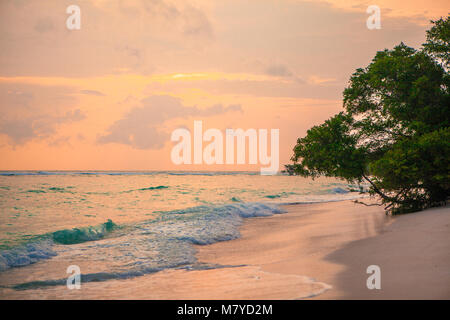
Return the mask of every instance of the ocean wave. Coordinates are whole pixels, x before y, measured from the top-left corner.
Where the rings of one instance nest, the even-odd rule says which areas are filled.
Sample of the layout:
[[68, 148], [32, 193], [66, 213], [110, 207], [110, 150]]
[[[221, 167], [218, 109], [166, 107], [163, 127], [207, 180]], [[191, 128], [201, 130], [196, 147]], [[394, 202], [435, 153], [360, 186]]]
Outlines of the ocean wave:
[[140, 191], [153, 190], [167, 189], [169, 188], [168, 186], [160, 185], [161, 186], [151, 187], [137, 189]]
[[24, 192], [29, 193], [46, 193], [46, 192], [45, 190], [35, 189], [31, 189]]
[[[70, 251], [75, 255], [81, 252], [94, 261], [98, 259], [111, 264], [111, 266], [94, 272], [82, 275], [82, 282], [97, 281], [134, 277], [167, 269], [192, 266], [197, 264], [195, 245], [205, 245], [235, 239], [240, 236], [239, 227], [245, 218], [254, 217], [269, 216], [286, 212], [276, 205], [261, 203], [234, 203], [222, 205], [206, 205], [171, 211], [160, 212], [157, 218], [126, 226], [120, 236], [101, 239], [103, 234], [116, 226], [109, 222], [98, 228], [89, 227], [55, 232], [52, 239], [46, 239], [50, 250], [52, 243], [78, 243], [64, 249], [64, 255], [70, 262]], [[15, 285], [16, 289], [25, 289], [38, 286], [66, 284], [61, 280], [39, 280]], [[10, 259], [6, 267], [20, 266]], [[77, 240], [86, 240], [90, 242], [81, 243]], [[89, 240], [101, 240], [94, 242]], [[47, 255], [42, 258], [51, 257]]]
[[67, 245], [99, 240], [104, 238], [106, 234], [117, 228], [117, 225], [110, 220], [102, 224], [101, 225], [62, 230], [47, 234], [36, 236], [28, 242], [11, 248], [0, 251], [0, 271], [4, 271], [13, 267], [21, 267], [32, 264], [44, 259], [48, 259], [58, 255], [53, 249], [54, 244], [62, 244]]
[[329, 190], [330, 193], [337, 194], [345, 194], [351, 192], [348, 190], [340, 187], [336, 187]]
[[12, 267], [22, 267], [39, 261], [44, 259], [48, 259], [56, 255], [52, 248], [53, 244], [53, 241], [49, 239], [43, 239], [36, 241], [25, 244], [20, 245], [11, 249], [0, 251], [0, 271], [4, 271]]
[[264, 197], [270, 199], [285, 198], [294, 195], [298, 194], [294, 192], [281, 192], [281, 193], [269, 195], [265, 195]]
[[160, 185], [158, 186], [154, 186], [142, 188], [129, 190], [125, 191], [122, 191], [122, 193], [129, 193], [139, 191], [148, 191], [155, 190], [168, 189], [169, 187], [170, 186]]
[[62, 244], [75, 244], [89, 241], [93, 241], [98, 240], [104, 238], [106, 234], [110, 232], [118, 226], [111, 220], [109, 220], [102, 224], [95, 226], [90, 226], [82, 228], [77, 228], [61, 230], [52, 233], [51, 237], [55, 243]]
[[[80, 274], [80, 283], [93, 282], [99, 282], [111, 280], [117, 280], [128, 279], [158, 272], [164, 270], [163, 268], [147, 268], [143, 270], [132, 270], [120, 272], [101, 272], [84, 274]], [[18, 290], [24, 290], [41, 288], [50, 287], [67, 284], [67, 277], [62, 279], [29, 281], [11, 286], [11, 288]], [[171, 265], [171, 269], [182, 269], [190, 271], [199, 270], [206, 270], [228, 268], [237, 268], [247, 266], [245, 265], [226, 265], [202, 263], [187, 264], [181, 263], [183, 264], [175, 264]]]
[[65, 187], [67, 188], [61, 187], [49, 187], [51, 188], [47, 188], [43, 189], [44, 188], [38, 189], [30, 189], [22, 192], [25, 193], [35, 193], [37, 194], [50, 192], [65, 193], [75, 193], [72, 191], [66, 189], [70, 189], [72, 187]]

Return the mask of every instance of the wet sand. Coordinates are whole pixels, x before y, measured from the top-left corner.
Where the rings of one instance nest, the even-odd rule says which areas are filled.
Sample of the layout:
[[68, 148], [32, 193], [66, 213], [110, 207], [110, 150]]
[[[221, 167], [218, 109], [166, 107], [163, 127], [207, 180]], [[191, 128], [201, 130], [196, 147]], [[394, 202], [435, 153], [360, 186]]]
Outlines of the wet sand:
[[[417, 213], [393, 217], [386, 216], [379, 206], [365, 206], [348, 201], [332, 203], [287, 206], [288, 214], [261, 219], [259, 218], [249, 220], [242, 229], [242, 238], [201, 248], [198, 257], [202, 261], [230, 264], [244, 263], [262, 266], [262, 270], [280, 274], [305, 275], [330, 285], [332, 288], [313, 298], [318, 299], [450, 299], [450, 208], [436, 208]], [[380, 267], [381, 275], [381, 289], [368, 289], [366, 283], [369, 276], [366, 272], [369, 265], [376, 265]]]

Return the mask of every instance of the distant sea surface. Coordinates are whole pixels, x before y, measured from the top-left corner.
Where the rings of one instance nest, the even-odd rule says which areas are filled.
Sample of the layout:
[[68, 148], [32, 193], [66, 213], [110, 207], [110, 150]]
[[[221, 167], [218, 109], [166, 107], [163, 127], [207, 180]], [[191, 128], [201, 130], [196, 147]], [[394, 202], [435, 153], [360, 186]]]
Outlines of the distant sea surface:
[[[361, 197], [360, 192], [354, 192], [358, 187], [338, 180], [321, 178], [314, 180], [287, 175], [263, 176], [253, 172], [167, 172], [57, 171], [52, 172], [34, 171], [0, 171], [0, 286], [5, 284], [2, 274], [14, 268], [27, 268], [34, 266], [32, 274], [23, 279], [8, 279], [8, 285], [20, 288], [60, 285], [65, 284], [65, 279], [52, 278], [48, 263], [57, 257], [68, 265], [76, 262], [89, 266], [83, 274], [83, 281], [104, 281], [138, 276], [172, 268], [211, 268], [215, 266], [198, 265], [193, 244], [209, 244], [219, 241], [231, 240], [239, 237], [239, 227], [246, 217], [265, 216], [284, 213], [281, 204], [338, 201]], [[47, 268], [47, 273], [36, 271], [36, 265]]]

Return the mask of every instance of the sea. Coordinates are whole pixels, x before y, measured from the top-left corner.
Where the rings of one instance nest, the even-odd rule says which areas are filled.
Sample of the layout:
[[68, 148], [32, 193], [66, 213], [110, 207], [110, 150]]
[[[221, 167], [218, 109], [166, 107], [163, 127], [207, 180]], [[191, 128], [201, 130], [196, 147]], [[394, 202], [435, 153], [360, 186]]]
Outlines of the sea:
[[[49, 262], [56, 258], [61, 269], [74, 264], [83, 266], [82, 282], [135, 278], [169, 269], [203, 270], [222, 266], [206, 265], [197, 261], [195, 245], [206, 245], [221, 241], [229, 241], [240, 237], [239, 229], [246, 218], [270, 216], [285, 213], [284, 204], [325, 202], [356, 199], [362, 196], [361, 192], [366, 186], [352, 185], [340, 180], [329, 178], [312, 179], [286, 175], [263, 176], [256, 172], [243, 172], [117, 171], [0, 171], [0, 287], [18, 290], [25, 290], [66, 285], [66, 278], [52, 274]], [[4, 275], [16, 268], [22, 269], [13, 277]]]

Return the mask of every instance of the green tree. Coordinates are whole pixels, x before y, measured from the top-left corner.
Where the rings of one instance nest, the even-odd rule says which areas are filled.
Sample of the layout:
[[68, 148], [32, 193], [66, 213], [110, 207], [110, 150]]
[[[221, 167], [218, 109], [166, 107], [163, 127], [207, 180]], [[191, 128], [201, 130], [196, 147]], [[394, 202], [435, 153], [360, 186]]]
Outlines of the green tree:
[[370, 193], [379, 195], [386, 210], [395, 214], [415, 211], [445, 203], [449, 197], [450, 183], [450, 129], [449, 125], [450, 109], [450, 77], [448, 72], [450, 17], [433, 22], [434, 26], [427, 32], [427, 41], [421, 50], [415, 50], [402, 43], [391, 50], [385, 50], [377, 53], [368, 67], [357, 69], [350, 79], [349, 85], [343, 92], [344, 111], [327, 120], [324, 124], [309, 129], [306, 136], [298, 139], [292, 159], [293, 163], [285, 167], [289, 173], [313, 177], [320, 176], [337, 177], [352, 182], [367, 181], [370, 185]]
[[423, 45], [426, 52], [430, 54], [436, 59], [441, 61], [444, 66], [448, 69], [450, 66], [450, 20], [441, 18], [441, 19], [431, 22], [435, 25], [431, 29], [427, 31], [427, 42]]

